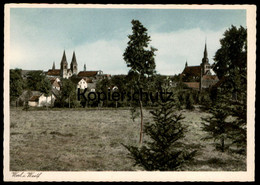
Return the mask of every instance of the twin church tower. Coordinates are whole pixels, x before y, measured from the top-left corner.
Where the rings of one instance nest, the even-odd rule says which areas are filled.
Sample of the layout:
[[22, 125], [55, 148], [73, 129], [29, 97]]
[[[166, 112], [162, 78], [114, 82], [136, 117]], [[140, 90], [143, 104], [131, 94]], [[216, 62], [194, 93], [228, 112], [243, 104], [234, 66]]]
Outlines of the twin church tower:
[[[63, 78], [68, 78], [72, 76], [73, 75], [77, 75], [78, 73], [78, 66], [75, 53], [74, 51], [73, 54], [72, 59], [70, 64], [70, 68], [69, 68], [65, 52], [64, 50], [62, 58], [60, 65], [59, 76]], [[59, 71], [55, 69], [55, 63], [53, 63], [52, 71], [56, 71], [57, 74], [58, 72]], [[85, 69], [85, 66], [84, 67]]]

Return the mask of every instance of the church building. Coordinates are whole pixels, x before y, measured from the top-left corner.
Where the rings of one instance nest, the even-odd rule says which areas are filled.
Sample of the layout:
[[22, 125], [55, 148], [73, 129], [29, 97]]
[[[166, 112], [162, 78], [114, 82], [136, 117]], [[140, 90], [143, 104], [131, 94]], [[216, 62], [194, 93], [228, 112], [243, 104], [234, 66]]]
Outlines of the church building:
[[47, 75], [48, 76], [55, 77], [68, 78], [75, 74], [76, 76], [78, 73], [78, 67], [76, 58], [75, 53], [74, 51], [73, 54], [72, 59], [69, 67], [66, 56], [65, 52], [64, 50], [63, 55], [60, 64], [60, 69], [55, 69], [55, 63], [53, 63], [53, 65], [52, 69], [48, 70]]
[[185, 67], [181, 75], [183, 82], [189, 87], [196, 90], [200, 90], [209, 88], [215, 84], [219, 81], [218, 77], [216, 75], [212, 75], [211, 71], [211, 66], [209, 63], [207, 48], [207, 45], [205, 44], [204, 54], [202, 59], [202, 63], [198, 66], [188, 66], [187, 60], [185, 66]]

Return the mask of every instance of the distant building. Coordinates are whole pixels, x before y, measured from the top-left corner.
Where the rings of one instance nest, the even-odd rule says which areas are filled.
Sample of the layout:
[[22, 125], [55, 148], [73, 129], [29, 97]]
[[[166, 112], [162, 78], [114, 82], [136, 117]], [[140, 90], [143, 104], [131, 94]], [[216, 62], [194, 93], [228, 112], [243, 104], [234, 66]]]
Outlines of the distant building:
[[43, 94], [39, 95], [35, 95], [31, 97], [30, 98], [28, 101], [28, 105], [34, 107], [50, 106], [53, 105], [54, 102], [56, 98], [53, 94], [49, 96], [45, 97], [47, 96], [43, 96], [45, 95]]
[[61, 88], [61, 82], [59, 78], [57, 77], [51, 77], [47, 78], [49, 79], [52, 85], [52, 88], [58, 90], [62, 89]]
[[188, 87], [196, 90], [200, 90], [212, 87], [215, 84], [219, 81], [218, 77], [216, 75], [212, 75], [210, 69], [211, 71], [211, 66], [209, 63], [208, 55], [207, 50], [207, 46], [205, 43], [204, 55], [202, 59], [202, 63], [198, 66], [188, 66], [187, 60], [185, 66], [185, 67], [181, 75], [183, 81]]
[[78, 77], [77, 78], [73, 78], [72, 81], [74, 84], [77, 84], [77, 88], [84, 89], [89, 87], [87, 86], [91, 83], [93, 83], [93, 82], [90, 78], [84, 77], [85, 78]]
[[60, 69], [56, 69], [55, 66], [55, 62], [53, 62], [53, 64], [52, 69], [49, 69], [46, 73], [46, 74], [48, 77], [61, 78], [69, 78], [74, 75], [79, 78], [81, 79], [84, 78], [89, 78], [95, 82], [95, 81], [106, 77], [110, 77], [110, 75], [104, 74], [103, 75], [103, 71], [99, 70], [93, 71], [87, 71], [86, 68], [86, 64], [84, 64], [83, 71], [78, 71], [78, 66], [75, 52], [73, 52], [72, 61], [71, 59], [70, 67], [68, 64], [65, 51], [64, 50], [63, 55], [60, 64]]
[[77, 75], [78, 71], [76, 56], [74, 51], [73, 54], [72, 59], [70, 64], [70, 68], [69, 68], [65, 52], [64, 50], [60, 65], [60, 69], [55, 69], [55, 63], [53, 63], [52, 69], [49, 69], [47, 73], [47, 76], [54, 77], [68, 78], [72, 76], [73, 75]]

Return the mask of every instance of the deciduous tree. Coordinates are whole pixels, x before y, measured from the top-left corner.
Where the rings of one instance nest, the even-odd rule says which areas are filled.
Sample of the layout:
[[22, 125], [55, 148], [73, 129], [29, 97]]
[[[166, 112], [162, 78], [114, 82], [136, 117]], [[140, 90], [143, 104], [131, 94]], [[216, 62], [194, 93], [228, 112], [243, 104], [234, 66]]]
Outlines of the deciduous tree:
[[216, 73], [219, 79], [223, 79], [224, 77], [222, 88], [228, 96], [228, 93], [233, 95], [233, 99], [242, 99], [245, 94], [247, 86], [247, 33], [247, 29], [241, 26], [238, 28], [232, 25], [229, 29], [225, 31], [224, 36], [220, 41], [221, 47], [215, 54], [214, 59], [213, 69]]
[[[10, 72], [10, 101], [11, 101], [17, 100], [18, 97], [22, 94], [23, 90], [25, 87], [25, 83], [22, 77], [21, 72], [23, 70], [19, 69], [11, 69]], [[17, 101], [16, 101], [16, 105], [17, 105]]]

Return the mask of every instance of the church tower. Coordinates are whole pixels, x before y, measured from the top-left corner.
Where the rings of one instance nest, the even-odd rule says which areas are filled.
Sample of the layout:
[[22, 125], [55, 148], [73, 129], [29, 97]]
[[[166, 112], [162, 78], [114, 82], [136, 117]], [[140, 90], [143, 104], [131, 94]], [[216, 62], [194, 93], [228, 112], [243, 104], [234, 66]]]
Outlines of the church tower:
[[203, 56], [201, 65], [202, 75], [205, 75], [210, 74], [210, 66], [208, 58], [207, 47], [206, 43], [205, 42], [204, 56]]
[[67, 60], [66, 57], [65, 50], [64, 50], [62, 58], [60, 65], [60, 76], [63, 78], [67, 78], [68, 66]]
[[55, 70], [55, 62], [53, 62], [52, 70]]
[[73, 52], [72, 60], [70, 66], [70, 68], [72, 72], [72, 74], [76, 74], [77, 76], [77, 63], [76, 59], [75, 52]]

